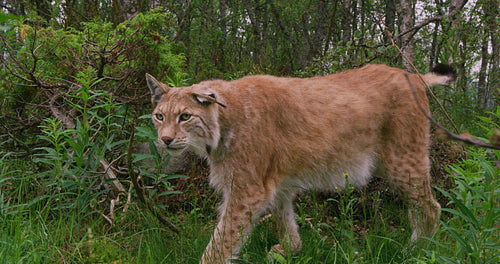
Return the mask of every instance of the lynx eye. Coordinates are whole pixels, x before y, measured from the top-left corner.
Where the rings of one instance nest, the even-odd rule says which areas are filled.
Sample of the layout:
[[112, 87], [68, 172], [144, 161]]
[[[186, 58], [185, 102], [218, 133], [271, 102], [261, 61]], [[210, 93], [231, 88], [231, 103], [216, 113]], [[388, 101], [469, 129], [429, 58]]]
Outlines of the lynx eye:
[[164, 119], [164, 118], [163, 114], [159, 113], [157, 113], [154, 115], [157, 120], [159, 121], [163, 121]]
[[188, 120], [190, 119], [192, 115], [191, 114], [183, 113], [179, 115], [179, 122], [183, 122]]

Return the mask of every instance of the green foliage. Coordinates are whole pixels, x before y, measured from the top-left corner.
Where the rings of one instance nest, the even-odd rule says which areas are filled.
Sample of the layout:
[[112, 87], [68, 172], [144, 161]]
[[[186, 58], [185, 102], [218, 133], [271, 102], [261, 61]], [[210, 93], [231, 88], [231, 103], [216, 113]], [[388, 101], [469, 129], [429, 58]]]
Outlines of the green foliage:
[[[248, 74], [269, 73], [280, 75], [315, 76], [355, 68], [368, 63], [383, 63], [401, 67], [401, 56], [385, 35], [387, 25], [395, 37], [400, 30], [388, 20], [381, 24], [391, 1], [354, 1], [349, 5], [334, 1], [160, 1], [161, 8], [129, 16], [131, 12], [148, 10], [147, 1], [130, 2], [132, 8], [111, 5], [109, 1], [31, 1], [10, 1], [0, 13], [0, 111], [0, 263], [198, 263], [213, 230], [217, 200], [206, 185], [192, 183], [182, 197], [173, 182], [182, 183], [185, 176], [163, 173], [170, 157], [155, 147], [156, 134], [150, 123], [149, 93], [145, 87], [144, 74], [148, 72], [171, 86], [180, 86], [210, 78], [236, 79]], [[297, 202], [300, 231], [305, 248], [295, 257], [267, 254], [277, 240], [272, 218], [262, 221], [241, 251], [242, 263], [497, 263], [499, 256], [499, 171], [485, 151], [469, 151], [470, 158], [452, 166], [448, 170], [454, 186], [437, 189], [448, 204], [443, 203], [442, 225], [436, 236], [416, 246], [410, 244], [405, 208], [381, 187], [369, 194], [349, 189], [327, 199], [307, 193]], [[498, 103], [487, 89], [495, 89], [496, 75], [488, 75], [488, 84], [476, 84], [475, 65], [484, 60], [477, 55], [487, 46], [487, 69], [494, 69], [496, 58], [489, 54], [496, 48], [488, 39], [488, 30], [494, 27], [483, 13], [483, 2], [462, 14], [419, 29], [414, 36], [417, 68], [425, 72], [438, 61], [455, 63], [461, 77], [455, 88], [436, 87], [435, 92], [460, 127], [485, 137], [494, 135], [492, 128], [500, 128], [500, 108], [479, 118], [478, 123], [470, 121], [485, 109], [491, 111]], [[131, 165], [140, 178], [146, 197], [165, 209], [170, 202], [179, 204], [169, 217], [181, 227], [180, 235], [174, 238], [148, 211], [137, 207], [133, 191], [118, 192], [113, 186], [115, 182], [129, 188], [126, 154], [131, 130], [135, 128], [135, 140], [146, 142], [148, 153], [134, 153]], [[448, 7], [425, 0], [422, 18], [446, 14]], [[106, 171], [113, 171], [118, 178], [106, 178]], [[197, 171], [190, 181], [206, 177]], [[107, 169], [101, 161], [111, 161]], [[491, 151], [499, 159], [500, 152]]]
[[[492, 157], [486, 155], [487, 151], [481, 150], [470, 150], [470, 158], [452, 166], [448, 170], [456, 186], [447, 191], [436, 187], [443, 195], [449, 199], [449, 204], [442, 210], [452, 216], [447, 221], [443, 221], [442, 235], [445, 240], [430, 239], [433, 243], [447, 250], [447, 254], [429, 253], [446, 263], [497, 263], [500, 259], [500, 235], [498, 223], [500, 219], [500, 169], [497, 162], [500, 157], [500, 150], [488, 150]], [[491, 113], [493, 117], [489, 118], [484, 117], [479, 118], [485, 123], [481, 126], [491, 134], [494, 128], [498, 128], [500, 124], [496, 121], [500, 116], [500, 107], [495, 113]], [[497, 165], [490, 159], [496, 159]]]
[[[42, 133], [39, 138], [50, 144], [46, 147], [39, 148], [40, 152], [34, 160], [35, 163], [41, 163], [46, 165], [46, 169], [40, 173], [40, 178], [46, 182], [46, 190], [48, 194], [54, 192], [58, 195], [51, 196], [47, 202], [51, 210], [68, 212], [68, 210], [83, 214], [82, 216], [89, 216], [93, 213], [100, 194], [99, 185], [103, 180], [97, 172], [106, 151], [110, 151], [125, 142], [113, 142], [112, 132], [121, 126], [110, 121], [115, 105], [111, 104], [107, 94], [93, 88], [99, 81], [92, 78], [93, 70], [78, 73], [78, 80], [81, 85], [80, 89], [75, 90], [73, 97], [80, 102], [73, 103], [73, 107], [78, 110], [83, 118], [77, 120], [75, 128], [66, 128], [62, 126], [60, 121], [54, 118], [45, 119], [45, 124], [41, 125]], [[89, 106], [89, 100], [101, 103], [97, 105]]]
[[[67, 125], [55, 118], [46, 118], [40, 126], [41, 134], [37, 137], [43, 146], [34, 150], [35, 156], [27, 162], [11, 152], [0, 152], [0, 231], [0, 263], [28, 262], [33, 263], [44, 263], [60, 259], [81, 263], [112, 262], [132, 258], [100, 231], [98, 235], [93, 237], [91, 230], [107, 229], [102, 221], [106, 218], [112, 229], [121, 219], [116, 207], [123, 209], [129, 206], [120, 201], [120, 196], [126, 195], [113, 187], [114, 182], [128, 183], [119, 178], [109, 178], [106, 171], [112, 170], [121, 159], [129, 141], [118, 139], [123, 136], [124, 122], [128, 120], [120, 114], [123, 107], [115, 102], [112, 93], [98, 89], [103, 80], [95, 77], [95, 69], [88, 68], [74, 76], [77, 87], [66, 101], [78, 115], [74, 127], [69, 120]], [[143, 184], [149, 183], [148, 179], [153, 179], [153, 189], [146, 193], [155, 203], [176, 192], [169, 181], [185, 176], [160, 173], [166, 162], [153, 144], [156, 137], [150, 126], [137, 127], [138, 138], [145, 137], [153, 147], [154, 154], [145, 156], [155, 161], [157, 170], [151, 172], [148, 164], [143, 164], [138, 153], [133, 164], [139, 170]], [[110, 157], [113, 161], [110, 167], [105, 166], [103, 162]], [[70, 246], [66, 251], [61, 248]]]
[[364, 66], [367, 62], [374, 63], [386, 64], [394, 66], [399, 66], [400, 62], [394, 58], [398, 58], [398, 50], [393, 46], [383, 46], [375, 42], [373, 38], [366, 38], [366, 36], [361, 37], [362, 33], [360, 31], [356, 31], [354, 40], [346, 43], [340, 41], [323, 56], [317, 58], [307, 67], [302, 71], [298, 71], [297, 74], [302, 77], [307, 77], [330, 74]]
[[[89, 65], [95, 70], [95, 74], [98, 78], [107, 77], [113, 77], [117, 78], [124, 75], [129, 75], [132, 69], [141, 69], [141, 73], [148, 72], [162, 78], [179, 73], [183, 62], [183, 56], [172, 53], [173, 45], [171, 39], [174, 33], [172, 26], [172, 16], [160, 9], [156, 9], [145, 14], [141, 14], [116, 26], [111, 23], [98, 20], [82, 23], [83, 28], [79, 30], [75, 29], [55, 29], [51, 27], [42, 28], [26, 24], [20, 21], [13, 25], [22, 30], [20, 47], [15, 51], [21, 64], [38, 68], [37, 74], [41, 81], [52, 81], [56, 78], [72, 81], [72, 77]], [[37, 65], [37, 57], [29, 56], [33, 46], [37, 47], [36, 55], [43, 56], [43, 64]]]
[[[139, 142], [143, 142], [147, 143], [148, 151], [145, 153], [133, 153], [133, 164], [139, 168], [141, 177], [144, 177], [143, 181], [150, 186], [149, 191], [146, 193], [151, 200], [157, 204], [160, 208], [165, 209], [165, 205], [161, 202], [164, 197], [174, 194], [180, 194], [181, 192], [175, 189], [171, 182], [176, 179], [187, 178], [187, 176], [175, 174], [173, 175], [164, 173], [166, 167], [170, 159], [170, 155], [167, 154], [165, 150], [156, 146], [157, 138], [156, 130], [150, 126], [137, 126], [135, 134]], [[144, 119], [151, 120], [151, 115], [149, 114], [139, 118]]]
[[446, 263], [497, 263], [500, 259], [500, 240], [497, 223], [500, 219], [500, 208], [499, 204], [500, 198], [500, 170], [484, 157], [484, 152], [470, 152], [473, 158], [451, 167], [450, 172], [454, 179], [456, 187], [448, 191], [438, 188], [441, 193], [451, 201], [443, 211], [453, 216], [447, 221], [443, 222], [443, 232], [449, 237], [450, 241], [442, 241], [430, 240], [447, 250], [452, 254], [442, 254], [437, 258]]
[[[132, 112], [139, 111], [141, 115], [147, 110], [141, 105], [146, 101], [141, 95], [147, 94], [147, 89], [136, 89], [145, 86], [144, 74], [148, 72], [162, 79], [170, 78], [179, 84], [187, 78], [182, 72], [184, 56], [175, 52], [176, 45], [171, 41], [173, 37], [173, 18], [169, 13], [156, 9], [116, 25], [98, 20], [82, 23], [82, 29], [69, 28], [61, 29], [40, 26], [41, 22], [35, 18], [29, 17], [35, 23], [28, 23], [27, 19], [10, 21], [11, 30], [2, 33], [0, 48], [5, 54], [1, 59], [4, 67], [0, 68], [0, 95], [0, 107], [4, 114], [0, 118], [3, 125], [0, 131], [8, 135], [9, 131], [28, 129], [30, 133], [36, 134], [40, 131], [32, 124], [41, 124], [45, 118], [54, 115], [61, 120], [70, 120], [81, 115], [83, 109], [73, 108], [81, 100], [89, 100], [84, 104], [88, 107], [99, 105], [105, 107], [101, 100], [107, 100], [108, 107], [115, 101], [128, 102]], [[105, 97], [81, 90], [79, 72], [85, 72], [93, 80], [99, 80], [94, 89], [107, 94]], [[8, 147], [15, 150], [15, 142], [31, 145], [35, 137], [30, 137], [25, 133], [19, 133], [14, 140], [12, 135], [5, 138], [9, 143]], [[82, 92], [81, 98], [74, 97]], [[67, 127], [67, 121], [62, 124]], [[108, 123], [109, 118], [104, 117]]]

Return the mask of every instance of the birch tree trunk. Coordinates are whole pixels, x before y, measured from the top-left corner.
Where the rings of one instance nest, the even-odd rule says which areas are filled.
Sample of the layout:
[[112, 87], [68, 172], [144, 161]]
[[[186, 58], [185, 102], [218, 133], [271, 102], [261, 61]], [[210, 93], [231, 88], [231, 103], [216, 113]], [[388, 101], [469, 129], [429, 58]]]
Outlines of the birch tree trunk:
[[[405, 32], [410, 29], [414, 27], [415, 23], [415, 0], [402, 0], [397, 7], [398, 23], [399, 21], [400, 32]], [[403, 65], [409, 72], [414, 72], [413, 66], [415, 61], [415, 52], [414, 41], [411, 34], [406, 34], [401, 37], [401, 45], [403, 60]]]
[[[450, 29], [453, 34], [451, 37], [453, 39], [449, 42], [451, 43], [457, 43], [461, 40], [460, 39], [459, 25], [461, 21], [461, 14], [459, 13], [452, 17], [452, 20]], [[457, 10], [462, 8], [465, 4], [466, 0], [450, 0], [450, 5], [449, 12], [451, 13]], [[458, 47], [455, 51], [456, 54], [452, 54], [448, 59], [448, 63], [452, 65], [457, 68], [457, 73], [458, 72], [461, 72], [461, 69], [458, 69], [462, 65], [456, 65], [461, 61], [457, 58], [459, 52]]]
[[478, 77], [478, 106], [480, 109], [484, 109], [486, 104], [487, 92], [487, 85], [486, 80], [488, 65], [489, 61], [488, 46], [489, 43], [488, 38], [485, 37], [482, 42], [481, 53], [481, 62], [480, 71]]
[[491, 107], [495, 107], [495, 105], [499, 105], [498, 101], [500, 98], [500, 53], [499, 30], [498, 26], [499, 10], [499, 0], [488, 0], [486, 3], [484, 8], [485, 12], [487, 26], [490, 37], [492, 54], [491, 55], [490, 70], [488, 78], [488, 86], [491, 88], [488, 90], [492, 91], [493, 97], [497, 99], [493, 101]]

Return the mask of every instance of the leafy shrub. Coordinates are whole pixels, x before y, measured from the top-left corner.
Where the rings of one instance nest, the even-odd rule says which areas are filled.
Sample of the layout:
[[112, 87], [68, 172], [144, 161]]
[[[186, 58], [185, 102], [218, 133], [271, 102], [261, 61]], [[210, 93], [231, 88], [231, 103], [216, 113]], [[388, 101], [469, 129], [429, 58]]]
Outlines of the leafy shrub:
[[[171, 40], [174, 33], [172, 28], [174, 21], [171, 14], [158, 9], [137, 16], [116, 26], [98, 20], [84, 23], [81, 30], [71, 28], [63, 29], [55, 29], [51, 27], [40, 27], [41, 22], [32, 16], [29, 20], [12, 20], [10, 24], [11, 29], [0, 34], [0, 48], [5, 54], [1, 59], [4, 67], [0, 68], [0, 76], [5, 77], [0, 83], [1, 109], [4, 114], [0, 118], [4, 125], [0, 127], [0, 133], [11, 136], [4, 138], [10, 143], [3, 146], [14, 150], [16, 142], [27, 150], [37, 145], [29, 134], [37, 134], [39, 125], [48, 117], [56, 117], [66, 128], [74, 128], [73, 121], [82, 115], [73, 106], [80, 100], [73, 95], [80, 93], [81, 85], [77, 76], [79, 72], [88, 72], [90, 78], [101, 80], [94, 88], [108, 93], [113, 102], [126, 103], [122, 110], [130, 117], [137, 111], [141, 114], [146, 110], [143, 106], [149, 103], [149, 97], [144, 78], [145, 73], [149, 72], [161, 79], [171, 78], [176, 81], [185, 79], [182, 69], [184, 62], [184, 56], [175, 52], [175, 46]], [[99, 105], [96, 97], [90, 97], [87, 103], [89, 107]], [[28, 129], [31, 133], [17, 133]]]
[[[469, 151], [470, 158], [452, 166], [448, 170], [456, 186], [448, 190], [435, 188], [451, 201], [442, 210], [450, 215], [450, 219], [442, 222], [443, 226], [440, 237], [430, 240], [435, 244], [445, 249], [448, 254], [439, 255], [434, 252], [430, 254], [439, 260], [446, 263], [497, 263], [500, 259], [500, 239], [498, 222], [500, 221], [500, 168], [497, 161], [500, 157], [500, 150], [484, 150], [473, 150]], [[480, 118], [484, 123], [482, 127], [487, 130], [489, 135], [493, 133], [492, 127], [498, 128], [499, 124], [495, 121], [500, 117], [500, 106], [495, 113], [491, 113], [493, 118]]]

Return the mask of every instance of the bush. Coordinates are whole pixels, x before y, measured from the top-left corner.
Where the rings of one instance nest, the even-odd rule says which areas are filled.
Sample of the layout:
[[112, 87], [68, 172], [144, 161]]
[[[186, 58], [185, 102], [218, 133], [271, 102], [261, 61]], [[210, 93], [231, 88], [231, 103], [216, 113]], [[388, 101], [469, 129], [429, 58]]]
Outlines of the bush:
[[[128, 103], [120, 106], [128, 118], [138, 110], [140, 116], [146, 110], [142, 106], [149, 103], [149, 94], [145, 84], [144, 75], [148, 72], [162, 79], [172, 78], [183, 79], [182, 67], [184, 62], [184, 55], [174, 53], [175, 46], [171, 40], [173, 36], [172, 26], [174, 22], [170, 14], [157, 9], [144, 14], [137, 15], [134, 19], [121, 23], [115, 27], [110, 23], [99, 21], [84, 23], [81, 30], [71, 29], [55, 29], [51, 27], [40, 27], [41, 22], [35, 17], [25, 20], [13, 20], [10, 25], [11, 29], [0, 34], [1, 48], [5, 54], [1, 59], [4, 67], [0, 69], [0, 75], [4, 80], [0, 82], [1, 110], [4, 114], [0, 118], [0, 122], [4, 124], [0, 129], [1, 135], [11, 135], [3, 140], [10, 142], [3, 147], [14, 150], [19, 145], [28, 151], [37, 145], [29, 135], [37, 134], [39, 125], [48, 117], [56, 117], [66, 128], [75, 128], [74, 120], [81, 116], [73, 107], [78, 99], [74, 97], [82, 87], [77, 76], [79, 72], [87, 72], [90, 78], [101, 80], [95, 84], [95, 88], [108, 93], [112, 102], [120, 104]], [[91, 97], [87, 106], [95, 106], [100, 104]], [[28, 129], [31, 133], [17, 133]]]
[[[435, 256], [431, 259], [437, 260], [441, 263], [498, 263], [500, 259], [500, 240], [498, 223], [500, 219], [500, 169], [498, 162], [500, 155], [500, 150], [469, 150], [470, 158], [449, 167], [448, 171], [450, 176], [454, 179], [455, 186], [449, 190], [435, 188], [451, 201], [442, 209], [450, 218], [442, 222], [443, 227], [439, 235], [430, 241], [444, 249], [445, 254], [428, 251], [429, 255]], [[499, 124], [495, 121], [500, 117], [500, 106], [495, 113], [491, 113], [492, 118], [480, 118], [485, 123], [481, 125], [491, 135], [495, 130], [490, 127], [498, 128]]]

